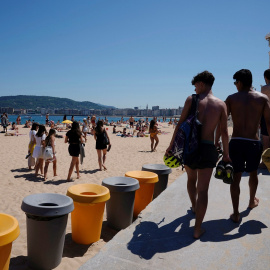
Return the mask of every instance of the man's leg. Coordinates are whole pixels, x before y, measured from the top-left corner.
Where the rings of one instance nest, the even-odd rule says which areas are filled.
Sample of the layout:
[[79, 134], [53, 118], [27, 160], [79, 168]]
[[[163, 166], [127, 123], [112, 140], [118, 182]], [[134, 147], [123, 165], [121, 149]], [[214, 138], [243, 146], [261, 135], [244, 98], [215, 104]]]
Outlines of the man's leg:
[[249, 182], [250, 194], [249, 208], [253, 208], [257, 207], [259, 203], [259, 199], [255, 197], [258, 184], [258, 180], [257, 171], [252, 171], [254, 172], [250, 172]]
[[233, 208], [233, 215], [232, 213], [231, 218], [234, 222], [238, 222], [240, 221], [239, 208], [239, 204], [240, 188], [240, 184], [242, 173], [243, 172], [237, 172], [239, 173], [234, 173], [234, 178], [233, 182], [230, 187], [231, 196]]
[[190, 168], [186, 165], [185, 164], [185, 168], [188, 176], [187, 185], [187, 189], [190, 199], [192, 207], [192, 212], [195, 213], [196, 206], [197, 194], [197, 186], [196, 188], [197, 180], [197, 170], [194, 170]]
[[208, 203], [208, 190], [213, 168], [206, 168], [204, 169], [198, 169], [198, 176], [197, 191], [198, 199], [197, 197], [196, 210], [196, 218], [194, 230], [194, 238], [199, 238], [204, 232], [204, 231], [201, 227], [201, 225], [205, 215]]

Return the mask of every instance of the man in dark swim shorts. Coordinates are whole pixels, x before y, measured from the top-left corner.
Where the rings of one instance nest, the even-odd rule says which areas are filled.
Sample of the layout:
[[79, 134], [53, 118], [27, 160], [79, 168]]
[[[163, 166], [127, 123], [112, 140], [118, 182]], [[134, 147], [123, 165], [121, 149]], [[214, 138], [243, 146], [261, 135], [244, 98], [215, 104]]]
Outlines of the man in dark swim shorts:
[[[198, 152], [194, 157], [189, 157], [186, 161], [185, 167], [188, 177], [187, 187], [192, 206], [192, 210], [196, 215], [193, 238], [199, 238], [204, 233], [204, 229], [201, 226], [207, 209], [208, 197], [208, 190], [212, 173], [218, 158], [218, 154], [214, 142], [214, 136], [215, 130], [218, 124], [220, 125], [224, 151], [223, 159], [226, 163], [231, 161], [229, 155], [228, 144], [229, 138], [228, 138], [226, 106], [224, 102], [214, 96], [211, 89], [215, 79], [213, 75], [209, 71], [204, 71], [193, 78], [192, 83], [195, 87], [195, 92], [199, 95], [198, 114], [198, 120], [202, 123], [201, 138], [201, 144]], [[189, 96], [186, 101], [179, 121], [175, 129], [170, 145], [166, 151], [165, 155], [169, 155], [169, 152], [172, 148], [177, 131], [179, 127], [188, 117], [191, 109], [192, 100], [192, 96]]]
[[260, 162], [262, 151], [262, 146], [257, 133], [259, 126], [260, 120], [263, 114], [265, 119], [268, 132], [270, 131], [270, 105], [268, 97], [265, 95], [252, 89], [252, 75], [250, 71], [246, 69], [243, 69], [236, 72], [233, 77], [235, 80], [234, 84], [239, 92], [229, 96], [226, 100], [228, 115], [231, 114], [233, 121], [233, 131], [232, 138], [229, 145], [229, 152], [232, 160], [234, 171], [234, 180], [230, 188], [233, 207], [233, 213], [230, 218], [235, 222], [240, 222], [239, 206], [240, 184], [242, 173], [245, 171], [249, 173], [250, 200], [248, 207], [253, 208], [259, 205], [259, 199], [255, 197], [258, 184], [257, 170]]

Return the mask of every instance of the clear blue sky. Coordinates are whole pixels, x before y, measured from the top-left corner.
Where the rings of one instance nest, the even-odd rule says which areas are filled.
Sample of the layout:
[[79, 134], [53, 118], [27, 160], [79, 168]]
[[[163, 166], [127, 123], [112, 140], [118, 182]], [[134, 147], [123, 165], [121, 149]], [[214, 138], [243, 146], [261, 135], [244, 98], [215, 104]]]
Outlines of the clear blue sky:
[[158, 105], [162, 108], [175, 108], [183, 105], [187, 96], [193, 93], [194, 88], [191, 84], [192, 77], [203, 70], [209, 70], [216, 78], [213, 88], [214, 94], [224, 100], [230, 94], [236, 91], [232, 77], [237, 70], [244, 68], [250, 69], [253, 74], [253, 86], [260, 91], [260, 85], [264, 84], [263, 73], [269, 64], [268, 51], [270, 50], [264, 36], [270, 31], [270, 0], [185, 1], [177, 0], [9, 0], [1, 0], [0, 5], [0, 96], [25, 94], [30, 95], [44, 95], [69, 98], [79, 101], [90, 101], [121, 108], [138, 106], [142, 108]]

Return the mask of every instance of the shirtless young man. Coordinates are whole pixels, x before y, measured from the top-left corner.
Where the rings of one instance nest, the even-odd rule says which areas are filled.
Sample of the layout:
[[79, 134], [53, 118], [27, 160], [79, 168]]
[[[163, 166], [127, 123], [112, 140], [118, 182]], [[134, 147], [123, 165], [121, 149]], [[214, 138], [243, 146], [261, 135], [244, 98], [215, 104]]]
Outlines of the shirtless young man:
[[251, 88], [252, 84], [252, 75], [250, 71], [246, 69], [243, 69], [236, 72], [233, 77], [238, 92], [229, 96], [226, 100], [228, 115], [231, 114], [233, 123], [233, 131], [232, 138], [229, 145], [229, 152], [232, 160], [234, 171], [234, 180], [230, 188], [233, 207], [233, 213], [230, 218], [235, 222], [240, 222], [239, 206], [240, 184], [242, 173], [245, 171], [249, 173], [249, 180], [250, 198], [248, 207], [251, 208], [258, 206], [259, 201], [255, 196], [258, 184], [257, 170], [260, 162], [262, 151], [262, 145], [258, 137], [258, 129], [262, 115], [264, 115], [268, 131], [270, 133], [270, 105], [268, 97], [265, 95], [255, 91]]
[[[261, 130], [263, 145], [263, 151], [268, 148], [270, 148], [270, 139], [269, 134], [267, 131], [266, 123], [264, 118], [262, 115], [261, 124]], [[270, 69], [266, 69], [264, 73], [264, 77], [266, 85], [261, 87], [261, 91], [263, 94], [267, 95], [270, 100]], [[266, 168], [265, 164], [262, 162], [259, 167], [262, 168]]]
[[129, 119], [130, 127], [131, 128], [135, 127], [134, 126], [134, 121], [135, 121], [132, 115]]
[[[196, 218], [194, 230], [194, 238], [199, 238], [205, 231], [201, 227], [207, 208], [208, 200], [208, 189], [213, 169], [216, 165], [218, 158], [218, 154], [214, 142], [214, 131], [219, 123], [220, 127], [224, 150], [223, 160], [226, 162], [231, 162], [228, 151], [228, 141], [227, 118], [226, 106], [224, 102], [214, 96], [211, 89], [215, 79], [213, 75], [208, 71], [204, 71], [193, 78], [192, 83], [195, 87], [196, 94], [199, 94], [198, 116], [198, 120], [202, 123], [202, 127], [200, 148], [198, 156], [201, 159], [195, 163], [193, 162], [188, 162], [185, 166], [188, 175], [187, 188], [192, 206], [192, 211], [196, 214]], [[192, 96], [189, 96], [186, 100], [181, 116], [176, 128], [170, 144], [165, 154], [168, 155], [171, 149], [179, 126], [186, 120], [190, 112], [192, 101]]]

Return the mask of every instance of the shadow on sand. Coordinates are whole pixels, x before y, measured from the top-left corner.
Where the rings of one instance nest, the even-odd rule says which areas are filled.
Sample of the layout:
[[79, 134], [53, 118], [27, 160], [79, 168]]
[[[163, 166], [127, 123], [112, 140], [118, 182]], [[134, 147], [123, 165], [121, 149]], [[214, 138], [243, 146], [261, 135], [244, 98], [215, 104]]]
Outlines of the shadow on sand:
[[[149, 260], [157, 253], [164, 253], [181, 249], [190, 245], [196, 241], [193, 237], [193, 227], [190, 227], [190, 221], [196, 217], [194, 215], [189, 209], [185, 215], [176, 219], [170, 223], [163, 226], [157, 226], [163, 222], [162, 220], [159, 224], [148, 221], [144, 221], [137, 225], [132, 238], [126, 247], [133, 253], [144, 259]], [[199, 241], [204, 242], [218, 242], [229, 241], [235, 239], [237, 239], [249, 234], [261, 234], [263, 228], [267, 228], [267, 226], [261, 222], [254, 220], [250, 220], [242, 224], [233, 223], [230, 219], [220, 219], [203, 222], [202, 226], [206, 229], [206, 233], [201, 237]], [[244, 217], [248, 215], [250, 211], [249, 208], [241, 213], [241, 216]], [[236, 228], [239, 227], [238, 232], [233, 234], [228, 234]]]

